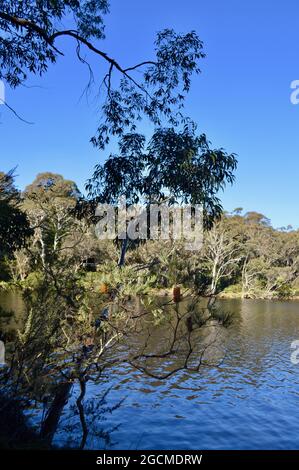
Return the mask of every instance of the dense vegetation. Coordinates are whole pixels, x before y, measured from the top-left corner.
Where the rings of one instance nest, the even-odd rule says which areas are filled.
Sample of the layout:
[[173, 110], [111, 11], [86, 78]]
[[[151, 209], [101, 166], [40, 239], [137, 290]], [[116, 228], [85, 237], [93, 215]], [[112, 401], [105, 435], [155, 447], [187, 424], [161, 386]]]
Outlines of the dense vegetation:
[[[206, 231], [202, 251], [186, 252], [183, 241], [173, 240], [150, 240], [137, 243], [129, 242], [125, 269], [121, 271], [117, 268], [119, 253], [119, 246], [115, 241], [97, 239], [94, 228], [95, 221], [86, 211], [77, 210], [87, 204], [82, 198], [75, 183], [55, 174], [44, 173], [37, 176], [33, 183], [29, 185], [21, 195], [13, 185], [13, 175], [2, 175], [0, 180], [7, 183], [2, 191], [1, 204], [10, 209], [1, 211], [3, 235], [6, 234], [6, 243], [2, 243], [1, 262], [1, 280], [25, 286], [34, 284], [44, 269], [49, 269], [55, 263], [71, 263], [73, 274], [98, 285], [108, 284], [111, 289], [115, 289], [121, 278], [125, 278], [126, 290], [130, 295], [150, 289], [171, 289], [176, 283], [204, 295], [217, 294], [255, 298], [267, 298], [290, 297], [298, 295], [299, 233], [290, 227], [275, 230], [264, 215], [254, 212], [243, 214], [241, 209], [237, 209], [232, 213], [225, 213]], [[12, 237], [11, 232], [19, 235]]]
[[[229, 325], [230, 318], [218, 312], [210, 302], [200, 306], [200, 296], [206, 291], [191, 279], [197, 268], [195, 263], [187, 283], [187, 271], [192, 267], [182, 264], [182, 248], [172, 240], [163, 242], [163, 250], [158, 242], [129, 243], [125, 265], [119, 266], [120, 247], [118, 241], [97, 239], [95, 234], [93, 202], [82, 198], [75, 183], [55, 174], [43, 172], [20, 194], [15, 187], [12, 174], [2, 176], [10, 179], [10, 185], [17, 195], [16, 208], [22, 215], [23, 225], [27, 232], [20, 245], [10, 244], [8, 238], [6, 251], [1, 254], [1, 289], [21, 288], [25, 306], [20, 328], [7, 329], [8, 312], [1, 311], [1, 332], [6, 343], [9, 366], [0, 377], [0, 392], [20, 401], [20, 407], [26, 406], [33, 399], [38, 403], [49, 403], [46, 415], [42, 418], [40, 435], [46, 446], [51, 442], [74, 382], [80, 385], [80, 393], [77, 403], [82, 429], [82, 447], [84, 447], [87, 433], [83, 403], [88, 380], [98, 382], [108, 375], [110, 370], [125, 363], [148, 375], [162, 380], [181, 370], [197, 371], [201, 367], [210, 339], [198, 341], [199, 331], [212, 323], [216, 329]], [[188, 295], [188, 305], [180, 309], [180, 297], [161, 298], [154, 293], [159, 288], [168, 289], [178, 282], [192, 287], [193, 295]], [[162, 328], [164, 341], [156, 345], [153, 331]], [[7, 223], [12, 225], [13, 231], [22, 233], [21, 224], [8, 217]], [[12, 203], [3, 191], [3, 198], [8, 206]], [[172, 365], [164, 368], [166, 356]], [[135, 338], [141, 335], [143, 342], [136, 343]]]
[[[131, 242], [128, 249], [125, 270], [121, 272], [116, 268], [120, 249], [115, 241], [97, 239], [94, 228], [95, 220], [91, 218], [89, 212], [82, 216], [81, 210], [87, 202], [82, 199], [75, 183], [55, 174], [47, 173], [40, 174], [25, 190], [21, 196], [12, 183], [13, 176], [2, 174], [1, 204], [7, 209], [0, 211], [3, 221], [1, 225], [3, 231], [2, 238], [6, 235], [6, 244], [2, 243], [1, 264], [1, 280], [26, 286], [34, 283], [42, 269], [57, 260], [72, 264], [74, 272], [97, 283], [106, 283], [115, 288], [121, 277], [126, 275], [127, 289], [134, 293], [141, 289], [140, 280], [144, 273], [148, 282], [141, 287], [145, 290], [150, 280], [150, 289], [170, 289], [177, 284], [205, 294], [219, 294], [252, 298], [267, 298], [290, 297], [298, 295], [299, 233], [291, 227], [275, 229], [264, 215], [254, 212], [242, 213], [242, 209], [237, 209], [231, 213], [224, 213], [205, 234], [203, 248], [199, 252], [185, 251], [184, 243], [177, 240], [150, 240], [141, 243]], [[19, 235], [12, 237], [11, 232]], [[134, 272], [138, 272], [139, 276], [134, 276]]]

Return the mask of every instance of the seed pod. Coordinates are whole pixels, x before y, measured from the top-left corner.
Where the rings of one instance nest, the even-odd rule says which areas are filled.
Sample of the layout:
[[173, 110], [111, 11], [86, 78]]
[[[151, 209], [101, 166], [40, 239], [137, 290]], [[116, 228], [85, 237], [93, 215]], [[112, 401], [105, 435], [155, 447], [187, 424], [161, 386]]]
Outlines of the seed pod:
[[181, 294], [180, 287], [178, 286], [174, 286], [173, 289], [173, 300], [176, 304], [177, 303], [181, 301]]
[[99, 288], [100, 293], [103, 294], [108, 294], [109, 290], [109, 288], [108, 284], [104, 283], [102, 283]]

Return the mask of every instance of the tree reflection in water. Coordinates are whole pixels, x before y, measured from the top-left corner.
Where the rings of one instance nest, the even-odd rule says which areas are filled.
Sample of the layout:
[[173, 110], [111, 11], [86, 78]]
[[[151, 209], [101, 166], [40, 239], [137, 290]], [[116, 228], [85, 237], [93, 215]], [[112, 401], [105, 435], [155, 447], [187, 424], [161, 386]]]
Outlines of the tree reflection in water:
[[203, 302], [199, 296], [189, 296], [183, 303], [157, 298], [150, 298], [131, 301], [120, 295], [100, 307], [109, 313], [100, 323], [95, 321], [100, 315], [93, 315], [92, 304], [86, 308], [86, 300], [78, 290], [65, 292], [54, 276], [52, 291], [47, 285], [28, 299], [26, 320], [22, 331], [18, 333], [18, 339], [10, 348], [9, 367], [1, 377], [1, 392], [18, 401], [21, 408], [34, 415], [32, 421], [36, 427], [39, 420], [41, 442], [50, 445], [85, 449], [89, 434], [102, 441], [104, 447], [111, 444], [110, 436], [117, 427], [104, 431], [100, 426], [107, 415], [121, 406], [122, 401], [110, 408], [106, 403], [107, 391], [98, 398], [87, 398], [89, 385], [96, 384], [101, 387], [109, 382], [109, 371], [126, 364], [148, 376], [161, 380], [165, 380], [181, 370], [196, 372], [202, 367], [218, 366], [223, 359], [222, 342], [223, 327], [230, 325], [230, 317], [218, 311], [212, 298]]
[[56, 434], [53, 438], [53, 443], [63, 447], [84, 449], [86, 445], [89, 435], [96, 445], [92, 447], [103, 448], [111, 447], [113, 443], [112, 439], [114, 431], [118, 429], [121, 423], [112, 427], [107, 427], [107, 421], [109, 421], [109, 416], [115, 410], [121, 407], [123, 399], [113, 406], [108, 406], [107, 400], [110, 388], [105, 391], [102, 395], [94, 396], [86, 399], [86, 390], [89, 384], [82, 381], [78, 384], [79, 393], [76, 398], [76, 391], [71, 391], [69, 398], [68, 409], [62, 414]]

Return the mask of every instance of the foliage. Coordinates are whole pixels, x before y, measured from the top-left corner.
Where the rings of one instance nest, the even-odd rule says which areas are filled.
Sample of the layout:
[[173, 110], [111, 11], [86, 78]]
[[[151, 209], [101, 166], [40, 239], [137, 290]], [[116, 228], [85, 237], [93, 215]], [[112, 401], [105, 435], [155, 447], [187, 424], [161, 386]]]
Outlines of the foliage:
[[[117, 269], [118, 247], [112, 240], [97, 240], [94, 229], [94, 218], [82, 212], [79, 217], [76, 209], [81, 200], [76, 184], [58, 175], [45, 173], [38, 176], [34, 182], [25, 189], [22, 199], [11, 179], [6, 180], [5, 192], [10, 204], [17, 204], [31, 226], [31, 235], [24, 248], [18, 247], [1, 260], [1, 278], [33, 290], [38, 287], [41, 273], [45, 270], [50, 272], [52, 264], [64, 266], [71, 262], [74, 273], [89, 291], [99, 292], [100, 284], [107, 284], [116, 295], [131, 296], [147, 294], [154, 289], [171, 289], [176, 283], [203, 295], [216, 294], [224, 291], [224, 295], [271, 298], [295, 296], [298, 277], [299, 243], [298, 232], [292, 229], [274, 229], [266, 216], [252, 211], [243, 215], [241, 208], [219, 218], [205, 234], [203, 249], [199, 251], [187, 251], [182, 240], [151, 240], [128, 244], [126, 267], [121, 272]], [[166, 153], [163, 163], [153, 151], [144, 151], [145, 140], [132, 135], [123, 139], [123, 155], [111, 157], [101, 168], [98, 182], [103, 181], [98, 188], [101, 198], [114, 202], [118, 196], [125, 194], [130, 201], [145, 202], [146, 184], [149, 180], [147, 162], [157, 161], [158, 172], [167, 173], [171, 182], [171, 164], [167, 165], [167, 159], [172, 157]], [[189, 172], [194, 162], [203, 170], [208, 160], [200, 152], [194, 156], [194, 161], [179, 151], [177, 158], [183, 169], [186, 164]], [[150, 179], [162, 198], [167, 194], [164, 176], [155, 178], [153, 173]], [[176, 198], [185, 197], [173, 186], [171, 195]], [[215, 179], [218, 173], [216, 165], [210, 177]], [[183, 170], [177, 178], [188, 179]], [[87, 274], [88, 265], [96, 272]], [[234, 164], [227, 155], [227, 166]], [[179, 135], [173, 139], [180, 142], [183, 136]], [[117, 178], [112, 168], [117, 168]], [[150, 190], [147, 198], [153, 197]], [[189, 138], [196, 142], [196, 137]], [[111, 163], [117, 161], [116, 167]], [[159, 152], [163, 153], [162, 146]]]
[[50, 64], [55, 63], [62, 55], [60, 39], [69, 38], [74, 41], [78, 60], [89, 67], [90, 81], [93, 82], [93, 72], [81, 49], [84, 49], [108, 65], [103, 81], [104, 91], [101, 105], [103, 118], [92, 141], [98, 148], [103, 148], [109, 141], [110, 135], [121, 136], [127, 131], [135, 132], [137, 122], [144, 116], [156, 125], [160, 125], [164, 116], [173, 126], [184, 120], [181, 111], [185, 97], [189, 90], [192, 75], [200, 72], [198, 61], [205, 57], [202, 42], [194, 31], [184, 34], [178, 34], [171, 29], [166, 29], [158, 33], [155, 43], [155, 56], [150, 59], [125, 67], [99, 47], [98, 43], [105, 39], [104, 16], [109, 12], [109, 4], [108, 0], [62, 1], [41, 2], [15, 1], [0, 1], [0, 79], [4, 79], [10, 86], [16, 87], [24, 83], [30, 74], [44, 75]]
[[109, 292], [117, 296], [118, 299], [128, 296], [144, 295], [148, 293], [152, 287], [156, 284], [156, 276], [150, 273], [148, 269], [138, 270], [138, 266], [126, 266], [121, 270], [119, 270], [116, 264], [112, 262], [107, 262], [100, 265], [97, 273], [89, 273], [83, 277], [82, 282], [84, 286], [96, 291], [99, 293], [101, 285], [106, 284]]
[[69, 180], [65, 180], [62, 175], [57, 174], [50, 172], [45, 172], [37, 175], [33, 182], [25, 188], [24, 194], [25, 198], [31, 198], [46, 199], [47, 197], [64, 199], [69, 200], [77, 200], [80, 196], [80, 192], [77, 186], [73, 181]]
[[5, 256], [10, 257], [16, 249], [18, 249], [24, 246], [27, 238], [31, 233], [27, 216], [21, 209], [20, 206], [21, 200], [19, 191], [14, 187], [14, 176], [13, 171], [6, 174], [0, 171], [0, 260]]
[[169, 204], [177, 203], [202, 204], [206, 215], [206, 220], [211, 222], [221, 214], [222, 209], [218, 194], [224, 188], [227, 183], [233, 183], [237, 162], [234, 154], [228, 154], [222, 149], [211, 149], [209, 142], [204, 134], [197, 137], [194, 126], [186, 126], [181, 133], [172, 128], [166, 129], [157, 129], [147, 145], [144, 136], [136, 134], [127, 134], [122, 137], [119, 146], [119, 154], [110, 156], [103, 165], [97, 165], [93, 177], [89, 181], [86, 187], [92, 197], [96, 197], [100, 202], [111, 203], [117, 203], [119, 197], [125, 196], [129, 204], [162, 202], [167, 200]]

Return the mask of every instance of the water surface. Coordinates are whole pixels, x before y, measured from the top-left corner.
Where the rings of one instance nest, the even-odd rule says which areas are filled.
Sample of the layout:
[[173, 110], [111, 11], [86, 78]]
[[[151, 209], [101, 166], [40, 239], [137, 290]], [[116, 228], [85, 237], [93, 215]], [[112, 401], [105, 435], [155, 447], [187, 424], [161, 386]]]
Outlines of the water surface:
[[[219, 367], [203, 368], [196, 373], [182, 372], [164, 381], [152, 379], [128, 367], [114, 368], [108, 382], [88, 383], [84, 404], [89, 433], [85, 447], [91, 449], [107, 448], [116, 449], [299, 449], [299, 366], [291, 363], [291, 343], [299, 338], [299, 303], [295, 301], [221, 300], [219, 304], [222, 309], [234, 313], [234, 322], [220, 340], [225, 353]], [[65, 408], [53, 444], [60, 446], [79, 446], [81, 431], [75, 404], [79, 389], [74, 385], [71, 399]], [[105, 406], [101, 400], [102, 394], [110, 387]]]

